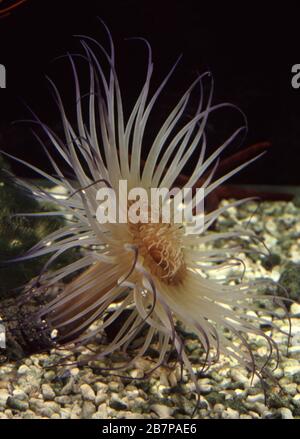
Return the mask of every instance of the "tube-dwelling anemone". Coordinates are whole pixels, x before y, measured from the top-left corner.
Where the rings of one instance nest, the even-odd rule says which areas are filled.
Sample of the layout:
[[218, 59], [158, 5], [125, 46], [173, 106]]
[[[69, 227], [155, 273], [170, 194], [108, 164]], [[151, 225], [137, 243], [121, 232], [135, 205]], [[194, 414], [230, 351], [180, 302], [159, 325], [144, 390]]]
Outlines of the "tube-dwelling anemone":
[[[257, 364], [247, 340], [247, 333], [257, 334], [265, 338], [271, 354], [277, 350], [275, 344], [259, 327], [259, 321], [244, 310], [255, 309], [254, 299], [261, 296], [257, 293], [255, 283], [235, 282], [222, 283], [209, 278], [209, 271], [230, 266], [242, 249], [240, 238], [253, 239], [255, 235], [248, 230], [219, 233], [208, 230], [213, 223], [228, 207], [222, 207], [205, 215], [202, 234], [189, 234], [185, 224], [168, 223], [142, 224], [99, 223], [96, 218], [98, 204], [96, 200], [97, 191], [106, 186], [118, 190], [119, 180], [126, 180], [129, 188], [173, 187], [178, 176], [185, 166], [193, 160], [195, 164], [185, 187], [192, 187], [202, 178], [206, 196], [250, 162], [244, 164], [214, 181], [213, 177], [220, 155], [244, 129], [243, 125], [210, 155], [206, 158], [206, 122], [211, 113], [229, 104], [212, 105], [213, 83], [210, 73], [199, 75], [179, 100], [158, 131], [146, 158], [142, 161], [143, 137], [148, 118], [154, 108], [158, 97], [175, 69], [176, 63], [153, 95], [148, 97], [153, 66], [151, 49], [148, 43], [148, 65], [145, 82], [128, 119], [124, 118], [122, 98], [115, 66], [114, 46], [109, 31], [110, 51], [91, 38], [84, 37], [80, 39], [84, 52], [80, 57], [89, 67], [89, 95], [82, 92], [76, 68], [78, 55], [68, 55], [74, 73], [77, 127], [71, 125], [58, 90], [51, 80], [63, 124], [64, 140], [36, 117], [35, 124], [45, 132], [50, 142], [74, 174], [74, 178], [67, 178], [37, 134], [54, 168], [53, 176], [27, 163], [27, 165], [55, 185], [63, 186], [66, 195], [58, 197], [27, 182], [21, 182], [36, 198], [56, 204], [60, 209], [48, 215], [66, 215], [66, 226], [44, 238], [18, 261], [50, 254], [50, 259], [38, 279], [38, 291], [47, 290], [71, 275], [79, 274], [65, 286], [64, 290], [29, 318], [53, 335], [57, 347], [70, 342], [80, 345], [87, 344], [97, 332], [109, 327], [126, 309], [130, 310], [114, 338], [104, 349], [90, 358], [101, 359], [120, 348], [126, 351], [140, 333], [144, 335], [132, 361], [144, 355], [156, 336], [161, 350], [156, 366], [162, 365], [173, 347], [180, 360], [188, 370], [197, 387], [197, 380], [176, 325], [178, 321], [195, 333], [204, 349], [203, 367], [209, 366], [221, 354], [233, 357], [242, 365], [258, 374], [265, 365]], [[63, 252], [76, 247], [82, 248], [81, 258], [55, 271], [50, 270], [51, 265]], [[188, 122], [182, 120], [190, 98], [195, 91], [200, 90], [199, 103], [194, 114]], [[241, 342], [239, 347], [224, 334], [224, 328], [238, 337]], [[109, 316], [93, 331], [89, 330], [92, 323], [105, 315]], [[216, 248], [206, 247], [219, 239], [230, 244]], [[202, 84], [205, 78], [211, 83], [208, 95], [204, 94]], [[107, 67], [103, 67], [94, 51], [100, 51]], [[106, 313], [111, 304], [115, 304], [110, 313]], [[89, 102], [84, 112], [83, 100]], [[238, 206], [240, 200], [228, 206]], [[235, 238], [238, 243], [232, 247]]]

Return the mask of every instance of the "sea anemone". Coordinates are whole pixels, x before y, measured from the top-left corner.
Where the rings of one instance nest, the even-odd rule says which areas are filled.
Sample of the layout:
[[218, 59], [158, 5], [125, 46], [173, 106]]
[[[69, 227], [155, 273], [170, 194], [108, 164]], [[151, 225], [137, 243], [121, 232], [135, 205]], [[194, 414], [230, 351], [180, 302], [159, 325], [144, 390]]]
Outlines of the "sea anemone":
[[[142, 160], [143, 141], [146, 124], [160, 94], [175, 69], [176, 63], [152, 96], [148, 98], [153, 66], [151, 48], [144, 39], [148, 52], [148, 65], [145, 82], [127, 121], [124, 116], [122, 98], [115, 66], [114, 46], [109, 32], [105, 26], [110, 43], [109, 51], [92, 38], [80, 37], [84, 54], [67, 55], [74, 73], [77, 122], [76, 129], [71, 125], [58, 90], [51, 80], [64, 131], [64, 140], [35, 116], [35, 124], [45, 132], [48, 139], [73, 173], [73, 177], [67, 177], [38, 134], [35, 135], [42, 145], [54, 169], [54, 176], [26, 163], [30, 168], [55, 185], [64, 188], [64, 193], [59, 196], [25, 181], [17, 179], [34, 197], [54, 204], [60, 209], [47, 214], [65, 216], [66, 222], [62, 228], [52, 233], [18, 259], [24, 261], [31, 258], [52, 254], [38, 278], [33, 281], [26, 298], [35, 292], [51, 291], [60, 281], [73, 277], [59, 293], [29, 317], [28, 322], [48, 337], [48, 346], [60, 346], [70, 343], [76, 346], [87, 345], [99, 331], [107, 330], [121, 315], [125, 316], [115, 335], [103, 350], [92, 355], [90, 359], [101, 359], [119, 349], [128, 350], [139, 334], [143, 339], [133, 352], [130, 363], [145, 355], [153, 339], [159, 343], [159, 357], [155, 367], [164, 364], [173, 348], [181, 364], [186, 367], [198, 389], [196, 376], [186, 351], [183, 338], [177, 326], [178, 322], [197, 336], [204, 350], [203, 370], [217, 360], [220, 354], [232, 357], [254, 373], [260, 374], [277, 350], [276, 344], [259, 328], [259, 319], [244, 311], [257, 309], [256, 298], [270, 300], [270, 296], [257, 293], [257, 282], [244, 282], [243, 279], [220, 282], [209, 277], [210, 271], [236, 265], [243, 250], [242, 239], [256, 240], [255, 234], [248, 229], [223, 232], [211, 230], [214, 221], [231, 206], [239, 206], [240, 200], [205, 214], [198, 213], [203, 219], [201, 232], [191, 232], [186, 223], [177, 224], [172, 218], [166, 223], [159, 218], [159, 222], [100, 223], [97, 219], [97, 194], [100, 188], [113, 188], [118, 195], [119, 181], [125, 180], [129, 188], [144, 188], [149, 195], [151, 188], [173, 188], [177, 178], [188, 163], [193, 163], [193, 169], [184, 187], [191, 188], [202, 178], [205, 197], [231, 176], [249, 164], [251, 160], [216, 180], [214, 176], [220, 154], [245, 130], [245, 122], [220, 146], [206, 159], [206, 135], [207, 119], [211, 113], [230, 104], [212, 105], [213, 81], [209, 72], [197, 77], [179, 100], [158, 131], [146, 157]], [[264, 337], [270, 354], [264, 364], [258, 364], [247, 341], [247, 333]], [[57, 270], [51, 270], [51, 265], [63, 253], [76, 247], [82, 249], [79, 259]], [[76, 63], [79, 57], [89, 66], [89, 93], [84, 95], [81, 90]], [[185, 110], [195, 89], [200, 91], [199, 104], [189, 121], [184, 120]], [[101, 52], [109, 69], [108, 75], [93, 48]], [[210, 81], [209, 93], [204, 93], [203, 80]], [[103, 317], [102, 324], [91, 330], [91, 324]], [[233, 334], [241, 341], [239, 346], [229, 337], [229, 333]], [[196, 194], [192, 194], [192, 208], [196, 208]], [[217, 241], [222, 243], [218, 246], [212, 246]], [[198, 160], [193, 159], [198, 152]], [[84, 105], [87, 101], [87, 112]]]

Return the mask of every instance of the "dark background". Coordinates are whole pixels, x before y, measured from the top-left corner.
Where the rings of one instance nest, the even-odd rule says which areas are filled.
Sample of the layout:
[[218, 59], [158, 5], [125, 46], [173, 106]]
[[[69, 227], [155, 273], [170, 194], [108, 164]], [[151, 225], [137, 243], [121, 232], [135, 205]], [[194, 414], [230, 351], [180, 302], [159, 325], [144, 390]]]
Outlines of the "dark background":
[[[128, 112], [141, 89], [146, 70], [147, 54], [142, 42], [124, 40], [129, 37], [146, 37], [152, 45], [155, 71], [152, 92], [182, 52], [184, 56], [154, 111], [152, 128], [153, 132], [198, 73], [210, 69], [215, 79], [215, 103], [226, 101], [238, 105], [247, 115], [249, 127], [247, 137], [242, 146], [233, 145], [231, 152], [261, 141], [271, 141], [272, 147], [264, 157], [231, 180], [236, 183], [300, 185], [300, 89], [296, 90], [291, 87], [292, 66], [300, 62], [300, 26], [297, 22], [299, 14], [290, 3], [277, 7], [274, 2], [263, 2], [270, 5], [263, 10], [259, 3], [239, 2], [239, 6], [228, 2], [220, 8], [222, 2], [186, 1], [145, 1], [139, 0], [109, 1], [29, 0], [10, 15], [0, 19], [0, 63], [7, 67], [7, 89], [0, 89], [0, 147], [46, 169], [49, 163], [31, 136], [30, 127], [21, 124], [11, 125], [12, 121], [31, 117], [23, 102], [36, 111], [42, 119], [59, 132], [59, 115], [53, 102], [49, 85], [45, 78], [46, 74], [53, 78], [64, 96], [65, 105], [68, 110], [74, 108], [74, 93], [70, 68], [66, 60], [51, 61], [66, 52], [77, 52], [80, 46], [73, 34], [85, 34], [93, 37], [107, 45], [107, 36], [96, 17], [100, 16], [110, 28], [116, 48], [117, 68]], [[208, 127], [211, 148], [241, 123], [241, 118], [231, 110], [222, 110], [217, 118], [211, 120]], [[18, 174], [31, 176], [22, 168], [14, 165], [14, 171]], [[84, 68], [79, 65], [79, 69], [85, 79]], [[0, 6], [10, 3], [3, 0]]]

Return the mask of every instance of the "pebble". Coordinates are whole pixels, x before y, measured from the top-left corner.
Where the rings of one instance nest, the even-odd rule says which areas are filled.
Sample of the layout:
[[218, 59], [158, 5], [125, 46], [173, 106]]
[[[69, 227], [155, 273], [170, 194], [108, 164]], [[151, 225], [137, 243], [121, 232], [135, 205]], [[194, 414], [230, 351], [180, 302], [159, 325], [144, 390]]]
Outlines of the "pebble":
[[148, 419], [149, 417], [145, 414], [133, 413], [129, 412], [125, 412], [125, 418], [128, 419]]
[[44, 375], [45, 380], [50, 382], [54, 379], [56, 375], [54, 371], [50, 370], [51, 371], [46, 371]]
[[29, 401], [30, 407], [32, 411], [39, 412], [39, 410], [43, 408], [44, 404], [44, 401], [41, 399], [31, 397]]
[[293, 396], [296, 395], [297, 391], [297, 384], [295, 383], [291, 383], [284, 386], [284, 391], [288, 394]]
[[61, 396], [55, 397], [54, 401], [61, 405], [71, 404], [70, 403], [72, 402], [71, 398], [67, 395], [63, 395]]
[[97, 412], [93, 414], [92, 418], [95, 419], [108, 419], [108, 415], [107, 408], [106, 404], [102, 403], [98, 408]]
[[35, 413], [31, 410], [26, 410], [26, 412], [24, 412], [23, 418], [26, 419], [35, 419], [37, 418], [37, 414]]
[[9, 396], [9, 394], [7, 390], [5, 389], [0, 389], [0, 406], [5, 406], [8, 398]]
[[300, 316], [300, 304], [298, 303], [292, 303], [290, 310], [291, 314], [295, 314], [297, 315], [299, 314]]
[[279, 409], [279, 411], [282, 417], [282, 419], [294, 419], [293, 415], [290, 409], [284, 407], [284, 408]]
[[213, 410], [217, 413], [221, 413], [223, 412], [225, 408], [223, 404], [218, 403], [214, 405]]
[[23, 401], [27, 401], [28, 399], [28, 395], [22, 390], [23, 389], [17, 388], [13, 390], [13, 396], [19, 400]]
[[298, 393], [293, 397], [292, 401], [293, 403], [296, 407], [300, 407], [300, 393]]
[[284, 373], [285, 371], [286, 376], [292, 376], [298, 373], [300, 373], [300, 365], [292, 365], [294, 366], [289, 366], [284, 368]]
[[204, 383], [200, 380], [198, 381], [199, 385], [199, 389], [201, 393], [202, 394], [206, 394], [210, 393], [213, 389], [212, 384], [211, 384], [204, 382]]
[[242, 373], [236, 369], [234, 368], [230, 370], [230, 375], [233, 380], [237, 382], [240, 382], [245, 385], [246, 384], [248, 384], [249, 380], [247, 376], [246, 376]]
[[251, 418], [255, 419], [259, 419], [260, 415], [259, 417], [259, 414], [253, 411], [249, 411], [249, 413], [248, 413], [251, 417]]
[[24, 364], [20, 366], [17, 372], [19, 376], [20, 375], [26, 375], [30, 373], [30, 368], [25, 364]]
[[267, 410], [268, 412], [268, 407], [263, 403], [259, 402], [255, 402], [254, 407], [253, 405], [253, 410], [254, 410], [262, 416], [266, 413]]
[[71, 415], [71, 413], [70, 409], [62, 408], [60, 412], [61, 419], [70, 419]]
[[72, 378], [74, 377], [70, 378], [66, 384], [61, 390], [60, 394], [62, 395], [66, 395], [70, 394], [73, 390], [74, 384], [74, 378]]
[[120, 383], [116, 382], [111, 382], [108, 384], [108, 388], [111, 392], [115, 392], [118, 393], [120, 390]]
[[94, 389], [95, 387], [96, 391], [102, 391], [106, 393], [108, 388], [108, 385], [105, 383], [99, 382], [95, 382], [94, 385]]
[[127, 408], [127, 404], [119, 398], [118, 394], [112, 394], [111, 400], [109, 404], [110, 407], [116, 410], [126, 410]]
[[51, 418], [54, 414], [53, 410], [49, 407], [44, 407], [39, 410], [40, 415], [47, 418]]
[[249, 403], [264, 402], [265, 398], [264, 395], [259, 393], [259, 394], [252, 395], [248, 395], [246, 399]]
[[43, 384], [42, 387], [42, 393], [45, 400], [54, 400], [55, 396], [55, 393], [51, 386], [47, 384]]
[[25, 411], [29, 408], [29, 406], [28, 402], [20, 400], [14, 397], [11, 397], [9, 396], [6, 403], [7, 407], [9, 407], [16, 410]]
[[166, 406], [167, 405], [158, 404], [154, 404], [150, 406], [150, 408], [160, 419], [164, 419], [168, 418], [173, 415], [174, 411], [174, 408]]
[[83, 398], [84, 399], [88, 401], [94, 401], [96, 396], [94, 391], [90, 385], [88, 384], [82, 384], [80, 387], [80, 388]]
[[239, 412], [236, 410], [230, 409], [232, 408], [227, 408], [226, 410], [222, 412], [222, 418], [225, 419], [239, 419]]
[[298, 345], [290, 346], [289, 349], [289, 354], [292, 356], [296, 355], [294, 354], [299, 354], [300, 352], [300, 344], [296, 344]]
[[97, 393], [95, 400], [95, 403], [97, 406], [101, 404], [107, 400], [107, 394], [102, 391], [103, 390], [99, 390]]
[[45, 407], [46, 407], [53, 411], [53, 412], [60, 413], [60, 405], [53, 401], [44, 401], [46, 402], [42, 402], [42, 406]]
[[78, 376], [78, 375], [80, 371], [78, 368], [72, 368], [70, 371], [71, 376], [75, 377]]
[[77, 404], [74, 404], [72, 407], [70, 417], [70, 419], [80, 419], [80, 416], [82, 412], [82, 408]]
[[96, 412], [96, 408], [94, 404], [90, 401], [89, 402], [88, 400], [83, 402], [82, 410], [81, 414], [81, 418], [86, 419], [91, 419], [93, 414]]
[[144, 377], [144, 373], [143, 370], [142, 370], [134, 369], [136, 370], [132, 370], [130, 373], [131, 377], [134, 378], [142, 378]]

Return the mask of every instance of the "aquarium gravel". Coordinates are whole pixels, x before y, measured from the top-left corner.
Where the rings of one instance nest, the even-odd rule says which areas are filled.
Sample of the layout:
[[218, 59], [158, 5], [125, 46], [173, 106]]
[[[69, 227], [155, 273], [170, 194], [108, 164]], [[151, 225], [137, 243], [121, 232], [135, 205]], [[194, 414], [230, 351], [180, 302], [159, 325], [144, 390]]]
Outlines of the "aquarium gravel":
[[[0, 367], [0, 418], [87, 419], [189, 419], [196, 405], [196, 394], [194, 385], [188, 378], [185, 370], [181, 371], [179, 365], [174, 371], [165, 366], [158, 369], [149, 377], [143, 379], [143, 371], [149, 368], [158, 355], [157, 347], [154, 342], [144, 358], [140, 359], [129, 369], [128, 374], [131, 378], [116, 376], [116, 372], [105, 371], [105, 368], [116, 367], [123, 358], [122, 353], [115, 353], [108, 359], [91, 363], [88, 367], [81, 367], [73, 361], [78, 360], [71, 351], [73, 364], [59, 367], [51, 365], [58, 359], [66, 356], [66, 349], [54, 350], [47, 354], [37, 354], [14, 363], [3, 363]], [[288, 337], [268, 325], [269, 315], [264, 315], [263, 303], [259, 314], [264, 321], [263, 328], [278, 344], [280, 355], [279, 366], [263, 383], [240, 366], [232, 359], [221, 356], [219, 362], [211, 366], [207, 372], [197, 373], [201, 368], [199, 361], [203, 352], [195, 335], [180, 327], [201, 391], [201, 401], [194, 418], [238, 419], [273, 418], [293, 419], [300, 417], [300, 304], [293, 303], [290, 307], [292, 335], [288, 348]], [[249, 202], [243, 206], [229, 208], [217, 221], [215, 228], [221, 232], [238, 228], [251, 228], [264, 240], [268, 255], [249, 254], [246, 261], [245, 279], [270, 279], [283, 285], [294, 300], [300, 300], [300, 209], [297, 202]], [[267, 355], [267, 347], [261, 339], [252, 335], [247, 337], [255, 356], [263, 358]], [[288, 332], [288, 322], [282, 309], [274, 305], [274, 321], [282, 331]], [[218, 270], [217, 276], [231, 276], [227, 270]], [[97, 343], [105, 343], [104, 335]], [[223, 206], [230, 201], [223, 201]], [[232, 334], [232, 342], [236, 341]]]

